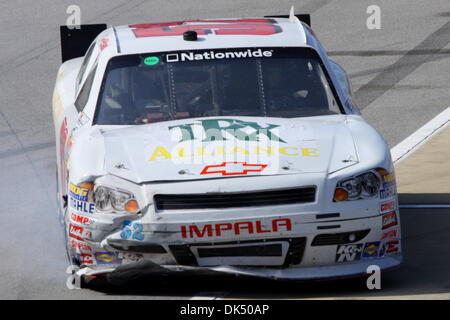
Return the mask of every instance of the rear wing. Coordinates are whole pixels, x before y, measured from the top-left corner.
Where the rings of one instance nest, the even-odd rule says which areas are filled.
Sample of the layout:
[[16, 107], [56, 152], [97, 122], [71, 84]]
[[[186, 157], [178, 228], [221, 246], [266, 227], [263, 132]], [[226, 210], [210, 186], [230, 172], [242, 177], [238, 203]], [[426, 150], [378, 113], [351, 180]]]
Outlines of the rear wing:
[[[310, 27], [311, 27], [311, 19], [310, 14], [294, 14], [295, 18], [296, 17], [302, 22], [306, 24]], [[266, 18], [290, 18], [290, 15], [271, 15], [269, 16], [263, 16]]]
[[66, 26], [60, 26], [61, 52], [62, 58], [62, 62], [72, 59], [84, 56], [87, 50], [96, 37], [103, 31], [107, 28], [107, 24], [86, 24], [84, 25], [80, 25], [78, 30], [77, 28], [70, 29]]

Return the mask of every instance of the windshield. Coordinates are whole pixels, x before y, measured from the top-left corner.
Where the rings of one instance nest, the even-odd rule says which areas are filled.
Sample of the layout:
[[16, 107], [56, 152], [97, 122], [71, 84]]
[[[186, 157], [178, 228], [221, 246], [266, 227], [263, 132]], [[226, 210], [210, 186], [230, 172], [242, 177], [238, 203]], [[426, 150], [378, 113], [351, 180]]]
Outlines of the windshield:
[[104, 77], [94, 120], [95, 124], [140, 124], [189, 118], [220, 116], [242, 116], [279, 117], [290, 118], [341, 113], [335, 92], [318, 56], [311, 48], [240, 48], [238, 49], [200, 50], [130, 55], [114, 57], [109, 61]]

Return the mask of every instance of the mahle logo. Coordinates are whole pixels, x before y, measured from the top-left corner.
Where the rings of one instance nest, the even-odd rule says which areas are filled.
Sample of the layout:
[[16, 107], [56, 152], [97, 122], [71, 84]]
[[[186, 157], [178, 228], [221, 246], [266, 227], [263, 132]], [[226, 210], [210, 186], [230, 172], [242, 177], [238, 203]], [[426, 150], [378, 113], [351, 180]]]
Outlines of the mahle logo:
[[234, 119], [207, 119], [205, 120], [198, 120], [192, 123], [183, 124], [169, 127], [170, 131], [177, 135], [179, 139], [178, 143], [193, 140], [201, 140], [202, 142], [221, 141], [226, 141], [231, 139], [235, 139], [243, 141], [252, 141], [259, 142], [264, 137], [270, 139], [268, 140], [286, 143], [284, 140], [271, 131], [280, 125], [268, 124], [262, 126], [256, 122], [238, 120]]

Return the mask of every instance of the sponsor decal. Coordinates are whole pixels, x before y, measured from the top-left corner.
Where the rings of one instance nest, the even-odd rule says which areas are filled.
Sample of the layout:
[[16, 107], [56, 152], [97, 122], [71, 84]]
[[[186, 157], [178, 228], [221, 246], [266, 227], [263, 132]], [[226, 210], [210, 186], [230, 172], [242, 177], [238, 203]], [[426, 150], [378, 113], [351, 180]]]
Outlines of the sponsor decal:
[[386, 254], [391, 254], [398, 253], [400, 249], [400, 240], [393, 240], [385, 243], [386, 249]]
[[172, 36], [182, 36], [185, 31], [195, 30], [197, 34], [205, 36], [212, 35], [272, 35], [282, 32], [282, 28], [277, 23], [274, 19], [237, 19], [233, 20], [218, 20], [196, 21], [194, 20], [169, 22], [165, 23], [151, 23], [130, 25], [136, 38], [149, 37]]
[[70, 134], [70, 135], [67, 142], [67, 153], [70, 153], [70, 151], [72, 147], [73, 142], [72, 138], [72, 134]]
[[88, 201], [89, 194], [90, 190], [89, 188], [82, 188], [78, 186], [76, 186], [71, 183], [70, 182], [70, 186], [69, 193], [71, 197], [77, 200], [84, 201]]
[[239, 175], [246, 175], [250, 172], [261, 172], [268, 166], [265, 164], [248, 164], [245, 162], [224, 162], [219, 165], [210, 165], [205, 167], [200, 174], [202, 175], [211, 174], [221, 174], [222, 176]]
[[72, 212], [71, 215], [71, 221], [78, 224], [85, 225], [89, 225], [95, 221], [91, 218], [77, 214]]
[[90, 230], [86, 230], [85, 228], [71, 224], [69, 226], [69, 236], [76, 239], [80, 240], [87, 239], [91, 239], [92, 237], [92, 233]]
[[383, 182], [386, 183], [391, 183], [395, 181], [395, 175], [393, 172], [389, 174], [383, 176]]
[[395, 204], [395, 200], [390, 201], [386, 202], [380, 204], [380, 213], [383, 213], [381, 214], [394, 210], [396, 208]]
[[400, 233], [400, 232], [399, 228], [394, 228], [396, 229], [393, 229], [383, 232], [380, 240], [385, 240], [394, 238], [398, 238]]
[[181, 226], [181, 232], [182, 238], [198, 238], [211, 237], [234, 236], [243, 234], [247, 235], [252, 234], [256, 234], [273, 233], [292, 230], [291, 219], [273, 219], [268, 225], [263, 225], [261, 220], [253, 221], [247, 221], [228, 223], [205, 224], [201, 228], [197, 225], [194, 224]]
[[362, 248], [363, 244], [351, 244], [347, 245], [339, 245], [336, 252], [336, 257], [335, 261], [339, 263], [344, 262], [350, 262], [359, 260], [361, 256]]
[[388, 189], [395, 186], [395, 181], [391, 182], [385, 183], [383, 183], [383, 189]]
[[78, 122], [78, 126], [83, 126], [90, 121], [90, 118], [83, 112], [82, 112], [79, 117]]
[[383, 243], [380, 248], [379, 255], [380, 258], [384, 257], [386, 253], [386, 248], [385, 243]]
[[380, 190], [380, 199], [384, 199], [393, 198], [395, 195], [395, 189], [394, 185], [392, 185], [386, 188]]
[[386, 255], [395, 254], [400, 252], [400, 240], [392, 240], [384, 243], [383, 244], [380, 250], [379, 256], [382, 257]]
[[91, 246], [81, 241], [76, 240], [71, 238], [69, 241], [71, 248], [78, 250], [76, 251], [85, 252], [92, 252], [93, 250]]
[[[55, 89], [53, 95], [52, 106], [53, 104], [53, 114], [54, 122], [57, 122], [62, 111], [62, 102], [60, 96], [58, 92], [55, 87]], [[62, 73], [58, 74], [58, 78], [63, 74], [60, 74]]]
[[248, 49], [247, 50], [233, 51], [215, 51], [191, 52], [171, 53], [166, 55], [166, 62], [169, 63], [189, 61], [214, 60], [217, 59], [228, 59], [251, 58], [272, 57], [273, 53], [273, 50], [266, 50], [258, 49], [254, 50]]
[[380, 241], [375, 241], [377, 242], [371, 242], [365, 243], [362, 255], [363, 258], [375, 258], [378, 256], [378, 252], [380, 245]]
[[188, 162], [201, 163], [205, 161], [212, 165], [227, 162], [267, 163], [278, 159], [280, 155], [291, 157], [307, 157], [316, 158], [320, 157], [319, 150], [306, 141], [304, 146], [292, 146], [280, 144], [286, 142], [278, 133], [280, 125], [224, 118], [214, 119], [193, 120], [193, 122], [167, 127], [172, 141], [176, 142], [176, 146], [150, 145], [148, 151], [148, 162], [171, 160], [176, 163], [180, 162], [184, 163]]
[[96, 252], [95, 255], [95, 259], [98, 265], [99, 264], [116, 264], [118, 263], [116, 253], [112, 252]]
[[66, 143], [68, 135], [67, 122], [67, 118], [64, 118], [60, 129], [59, 153], [60, 157], [60, 186], [62, 195], [67, 193], [66, 176], [66, 166], [65, 151]]
[[268, 123], [263, 126], [256, 122], [224, 118], [220, 118], [218, 119], [211, 119], [197, 120], [191, 123], [172, 126], [168, 127], [169, 131], [177, 134], [180, 138], [179, 143], [184, 141], [199, 140], [203, 142], [218, 141], [224, 141], [232, 138], [243, 141], [261, 141], [262, 138], [267, 138], [273, 141], [285, 142], [272, 131], [280, 126]]
[[218, 146], [212, 150], [212, 153], [205, 153], [205, 149], [202, 147], [197, 147], [195, 152], [185, 152], [185, 148], [178, 148], [176, 152], [170, 152], [161, 146], [155, 148], [149, 161], [154, 161], [178, 158], [195, 157], [215, 156], [234, 155], [253, 155], [257, 156], [264, 152], [267, 156], [272, 156], [277, 154], [281, 155], [290, 156], [319, 157], [318, 149], [314, 148], [303, 148], [291, 147], [271, 148], [273, 147], [266, 148], [256, 147], [247, 149], [240, 147], [236, 147], [230, 151], [227, 152], [223, 146]]
[[79, 240], [82, 240], [83, 233], [84, 229], [81, 227], [75, 226], [71, 224], [69, 226], [69, 236]]
[[100, 46], [100, 50], [102, 51], [107, 47], [108, 47], [109, 40], [108, 38], [105, 38], [101, 39], [99, 46]]
[[391, 212], [382, 216], [382, 230], [384, 230], [396, 225], [397, 225], [397, 223], [396, 212], [394, 211]]
[[144, 62], [145, 65], [151, 66], [155, 65], [159, 63], [159, 58], [155, 56], [152, 56], [145, 58], [143, 62]]
[[86, 213], [90, 213], [90, 214], [94, 213], [95, 208], [95, 204], [75, 199], [71, 196], [69, 196], [69, 204], [72, 209], [81, 212]]
[[92, 254], [80, 253], [82, 254], [77, 254], [78, 260], [79, 260], [81, 265], [93, 265], [95, 261], [94, 262], [94, 258]]

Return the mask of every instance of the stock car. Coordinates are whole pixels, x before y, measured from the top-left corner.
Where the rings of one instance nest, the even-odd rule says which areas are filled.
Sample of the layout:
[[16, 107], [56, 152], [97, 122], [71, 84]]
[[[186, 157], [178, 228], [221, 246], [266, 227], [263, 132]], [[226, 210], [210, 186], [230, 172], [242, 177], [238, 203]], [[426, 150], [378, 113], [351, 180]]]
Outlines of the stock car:
[[379, 133], [363, 119], [354, 102], [348, 77], [342, 68], [329, 57], [311, 29], [309, 15], [293, 15], [180, 21], [119, 26], [83, 25], [78, 28], [61, 27], [62, 64], [59, 69], [53, 96], [53, 115], [56, 138], [58, 212], [65, 234], [67, 252], [74, 275], [89, 278], [131, 271], [144, 272], [148, 269], [179, 271], [194, 269], [279, 279], [322, 279], [364, 275], [371, 264], [387, 271], [399, 267], [402, 261], [400, 223], [394, 170], [388, 146]]

